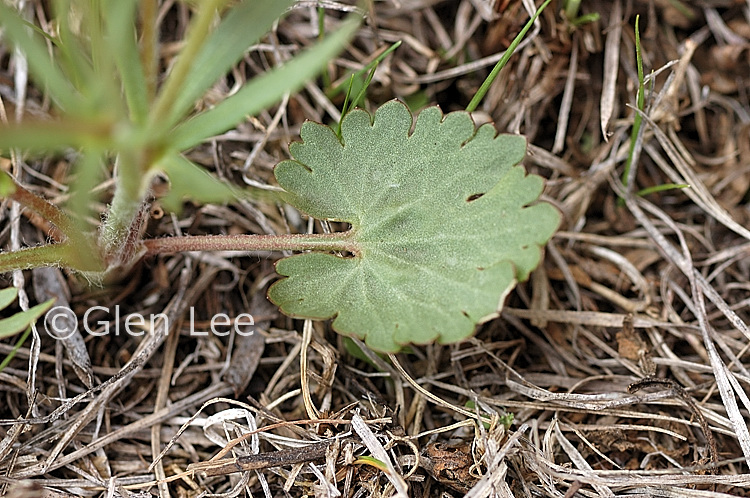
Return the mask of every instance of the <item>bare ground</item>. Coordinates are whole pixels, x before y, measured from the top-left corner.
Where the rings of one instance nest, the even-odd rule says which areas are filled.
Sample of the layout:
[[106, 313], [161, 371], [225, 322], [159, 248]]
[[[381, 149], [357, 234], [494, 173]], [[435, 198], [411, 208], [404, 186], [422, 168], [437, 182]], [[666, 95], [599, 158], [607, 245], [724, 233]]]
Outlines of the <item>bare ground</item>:
[[[0, 493], [18, 496], [197, 496], [206, 494], [270, 496], [389, 496], [406, 487], [410, 496], [746, 496], [750, 485], [750, 415], [748, 357], [750, 121], [750, 4], [741, 0], [583, 1], [578, 14], [601, 13], [600, 19], [574, 26], [554, 0], [491, 89], [474, 118], [529, 137], [528, 170], [548, 178], [545, 197], [563, 212], [563, 225], [546, 249], [542, 266], [509, 297], [501, 317], [482, 326], [475, 337], [457, 345], [414, 347], [410, 353], [364, 361], [352, 355], [326, 322], [300, 322], [283, 317], [264, 299], [278, 255], [182, 254], [146, 261], [125, 283], [95, 290], [58, 271], [25, 273], [25, 287], [34, 302], [32, 279], [59, 296], [69, 292], [72, 309], [109, 308], [91, 319], [115, 326], [128, 313], [168, 315], [172, 328], [140, 337], [110, 333], [85, 338], [92, 365], [78, 364], [50, 337], [25, 344], [0, 376]], [[366, 95], [370, 110], [394, 97], [416, 106], [438, 103], [446, 112], [464, 108], [503, 50], [528, 18], [529, 0], [384, 0], [367, 5], [367, 20], [349, 49], [328, 67], [334, 83], [400, 39], [404, 44], [381, 64]], [[193, 152], [192, 158], [233, 182], [272, 183], [272, 166], [284, 158], [304, 119], [335, 122], [344, 96], [326, 97], [322, 78], [286, 101]], [[308, 222], [274, 205], [189, 206], [179, 219], [163, 211], [154, 201], [147, 234], [264, 233], [305, 230]], [[219, 100], [244, 78], [262, 71], [315, 41], [317, 20], [314, 2], [303, 2], [212, 93], [205, 106]], [[620, 180], [628, 154], [637, 86], [634, 35], [635, 16], [639, 14], [647, 93], [643, 132], [636, 145], [631, 191], [675, 182], [691, 186], [619, 199], [624, 189]], [[258, 333], [249, 337], [194, 336], [187, 325], [191, 306], [198, 324], [217, 313], [253, 313]], [[67, 165], [57, 158], [28, 165], [27, 182], [52, 199], [60, 198]], [[186, 3], [165, 6], [164, 40], [179, 41], [188, 15]], [[3, 51], [0, 81], [5, 106], [13, 105], [13, 64]], [[46, 228], [24, 218], [19, 229], [27, 244], [46, 239]], [[333, 30], [348, 8], [344, 3], [318, 2], [326, 7], [326, 29]], [[5, 203], [0, 241], [6, 246], [13, 235]], [[0, 342], [0, 358], [12, 352], [12, 340]], [[175, 49], [167, 43], [162, 54], [166, 67]], [[33, 91], [27, 105], [47, 109]], [[251, 454], [238, 462], [212, 461]], [[336, 436], [335, 445], [316, 443]]]

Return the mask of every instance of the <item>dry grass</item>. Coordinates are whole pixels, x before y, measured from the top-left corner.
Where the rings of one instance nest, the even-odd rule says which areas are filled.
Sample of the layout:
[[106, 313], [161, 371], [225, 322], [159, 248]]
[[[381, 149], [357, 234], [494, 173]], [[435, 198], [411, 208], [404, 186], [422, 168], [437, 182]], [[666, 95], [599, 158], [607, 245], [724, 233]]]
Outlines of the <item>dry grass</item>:
[[[410, 353], [366, 362], [351, 355], [326, 323], [298, 322], [281, 316], [264, 298], [276, 255], [190, 254], [148, 260], [127, 282], [104, 289], [88, 289], [68, 275], [51, 292], [69, 297], [73, 310], [120, 305], [121, 315], [165, 313], [170, 320], [141, 337], [111, 334], [85, 338], [90, 361], [70, 359], [62, 345], [45, 336], [22, 349], [0, 377], [0, 492], [15, 496], [193, 496], [204, 494], [271, 496], [551, 496], [713, 496], [750, 494], [750, 420], [748, 343], [750, 146], [750, 4], [739, 0], [670, 1], [583, 0], [582, 13], [601, 12], [599, 21], [573, 27], [561, 13], [561, 2], [553, 2], [484, 101], [475, 119], [494, 121], [499, 130], [524, 133], [531, 143], [527, 168], [548, 178], [546, 197], [564, 213], [563, 227], [547, 248], [543, 265], [511, 295], [502, 316], [460, 345], [416, 347]], [[367, 97], [371, 109], [393, 97], [440, 104], [446, 112], [463, 109], [503, 49], [528, 18], [529, 0], [385, 0], [370, 4], [367, 21], [351, 47], [328, 68], [333, 82], [400, 39], [404, 44], [379, 67]], [[266, 184], [304, 119], [337, 120], [343, 96], [328, 99], [317, 83], [198, 150], [191, 156], [225, 178]], [[152, 204], [149, 235], [306, 230], [307, 221], [276, 206], [193, 207], [177, 220]], [[314, 40], [317, 12], [301, 5], [211, 95], [218, 101], [241, 79], [274, 64]], [[691, 184], [691, 188], [634, 197], [619, 182], [628, 153], [637, 86], [633, 26], [636, 14], [641, 16], [643, 55], [649, 81], [643, 133], [637, 145], [633, 182], [639, 189], [671, 182]], [[184, 320], [192, 307], [198, 324], [216, 313], [253, 313], [258, 331], [253, 337], [195, 337]], [[67, 170], [64, 157], [27, 165], [24, 180], [54, 200], [64, 195], [56, 186]], [[13, 227], [4, 203], [0, 243], [44, 241], [48, 230], [30, 218]], [[11, 56], [1, 56], [0, 94], [6, 107], [15, 107]], [[179, 40], [187, 12], [184, 3], [168, 8], [164, 38]], [[323, 1], [328, 29], [334, 29], [346, 4]], [[33, 91], [24, 105], [35, 112], [48, 111]], [[45, 277], [28, 272], [25, 287], [33, 297], [32, 281]], [[0, 358], [12, 350], [8, 340], [0, 345]], [[115, 326], [114, 315], [94, 317]], [[165, 44], [166, 63], [175, 48]]]

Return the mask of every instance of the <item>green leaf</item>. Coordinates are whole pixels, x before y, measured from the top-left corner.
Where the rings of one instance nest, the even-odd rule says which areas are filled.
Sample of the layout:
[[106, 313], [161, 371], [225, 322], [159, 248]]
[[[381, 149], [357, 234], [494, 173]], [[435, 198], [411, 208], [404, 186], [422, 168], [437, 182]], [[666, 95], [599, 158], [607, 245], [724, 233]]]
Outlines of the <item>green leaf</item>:
[[496, 64], [488, 76], [477, 91], [470, 102], [466, 107], [466, 111], [473, 112], [489, 90], [499, 73], [505, 66], [510, 58], [514, 53], [516, 49], [543, 10], [547, 7], [551, 0], [546, 0], [535, 12], [511, 43], [501, 58]]
[[148, 92], [146, 78], [137, 43], [138, 35], [135, 22], [137, 2], [133, 0], [108, 0], [100, 5], [105, 10], [104, 19], [106, 23], [108, 36], [104, 37], [108, 53], [112, 55], [120, 77], [132, 120], [139, 124], [145, 122], [148, 112]]
[[89, 119], [76, 117], [68, 115], [57, 121], [37, 121], [30, 119], [20, 123], [14, 123], [0, 124], [0, 151], [15, 148], [27, 151], [45, 152], [50, 151], [60, 151], [75, 147], [84, 147], [94, 145], [104, 147], [110, 147], [112, 143], [113, 124], [109, 121], [95, 118]]
[[12, 303], [16, 299], [18, 290], [14, 287], [4, 289], [0, 290], [0, 310], [4, 309]]
[[27, 328], [21, 336], [16, 342], [12, 349], [4, 359], [0, 363], [0, 372], [2, 372], [10, 363], [26, 340], [31, 332], [31, 327], [27, 327]]
[[83, 272], [98, 272], [103, 271], [101, 260], [93, 249], [87, 247], [85, 252], [68, 243], [58, 243], [24, 248], [19, 250], [6, 252], [0, 251], [0, 274], [19, 269], [29, 269], [44, 266], [63, 266]]
[[12, 178], [9, 174], [4, 171], [0, 170], [0, 198], [4, 198], [9, 196], [13, 194], [16, 190], [16, 185]]
[[171, 187], [168, 193], [160, 199], [162, 206], [169, 211], [180, 213], [183, 203], [187, 200], [203, 203], [231, 203], [239, 199], [248, 200], [260, 200], [268, 202], [278, 202], [278, 192], [255, 188], [240, 188], [224, 182], [210, 174], [209, 172], [178, 153], [172, 153], [164, 157], [155, 168], [162, 171], [169, 177]]
[[[24, 331], [52, 306], [54, 299], [52, 299], [35, 306], [26, 311], [20, 312], [8, 318], [0, 320], [0, 339], [12, 336]], [[15, 298], [17, 294], [17, 289], [12, 288], [0, 290], [0, 310], [6, 308]]]
[[[168, 79], [157, 103], [157, 114], [160, 118], [158, 124], [168, 129], [176, 123], [189, 111], [196, 101], [214, 82], [225, 74], [243, 55], [251, 44], [256, 42], [269, 30], [272, 25], [294, 1], [290, 0], [257, 0], [238, 3], [225, 17], [219, 25], [202, 43], [196, 54], [191, 53], [190, 44], [194, 33], [188, 32], [188, 44]], [[162, 116], [162, 108], [168, 105], [169, 109], [166, 115]]]
[[384, 462], [380, 460], [370, 456], [363, 455], [358, 457], [353, 463], [363, 465], [369, 465], [383, 472], [388, 472], [387, 466]]
[[49, 52], [42, 38], [24, 18], [13, 8], [9, 6], [4, 2], [0, 2], [0, 25], [3, 31], [3, 36], [7, 38], [26, 55], [31, 72], [37, 83], [46, 90], [57, 103], [64, 108], [73, 108], [78, 101], [74, 89]]
[[280, 67], [255, 78], [243, 86], [237, 93], [223, 101], [213, 108], [196, 116], [175, 128], [169, 137], [170, 143], [176, 149], [182, 151], [194, 146], [208, 138], [228, 130], [242, 120], [259, 112], [280, 100], [285, 93], [295, 91], [303, 86], [308, 79], [316, 75], [325, 64], [338, 54], [359, 26], [359, 18], [350, 18], [334, 33], [326, 37], [324, 41], [305, 51]]
[[412, 116], [404, 104], [394, 101], [384, 104], [372, 118], [366, 111], [354, 110], [342, 122], [342, 144], [329, 127], [307, 121], [300, 130], [303, 141], [289, 146], [295, 160], [279, 163], [274, 172], [288, 202], [315, 218], [351, 223], [348, 239], [356, 248], [353, 257], [310, 252], [279, 261], [275, 270], [284, 277], [270, 288], [268, 297], [288, 315], [316, 319], [334, 318], [333, 328], [341, 333], [364, 338], [371, 348], [382, 351], [396, 351], [407, 343], [458, 342], [473, 333], [475, 325], [496, 316], [507, 293], [539, 264], [542, 246], [549, 240], [560, 222], [557, 210], [547, 203], [535, 203], [544, 185], [539, 176], [526, 176], [522, 166], [515, 166], [525, 156], [526, 142], [522, 136], [498, 135], [490, 124], [476, 130], [470, 115], [462, 112], [443, 115], [436, 106], [421, 112], [411, 136]]
[[204, 203], [222, 203], [232, 201], [238, 198], [236, 189], [212, 176], [205, 170], [179, 154], [174, 153], [167, 156], [157, 166], [166, 173], [170, 180], [171, 188], [167, 195], [159, 200], [166, 210], [178, 213], [181, 212], [183, 202], [188, 199]]

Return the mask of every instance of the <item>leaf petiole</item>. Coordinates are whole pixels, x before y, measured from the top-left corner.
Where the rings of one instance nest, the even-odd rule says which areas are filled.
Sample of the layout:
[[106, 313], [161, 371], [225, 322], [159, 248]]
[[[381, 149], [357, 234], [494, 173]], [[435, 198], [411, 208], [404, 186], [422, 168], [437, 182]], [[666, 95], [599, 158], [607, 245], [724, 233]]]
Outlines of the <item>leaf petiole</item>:
[[193, 251], [281, 251], [285, 250], [300, 251], [312, 250], [317, 251], [347, 252], [357, 255], [360, 251], [360, 246], [352, 238], [353, 231], [322, 234], [294, 234], [272, 235], [224, 235], [164, 238], [143, 240], [143, 245], [146, 249], [145, 256]]

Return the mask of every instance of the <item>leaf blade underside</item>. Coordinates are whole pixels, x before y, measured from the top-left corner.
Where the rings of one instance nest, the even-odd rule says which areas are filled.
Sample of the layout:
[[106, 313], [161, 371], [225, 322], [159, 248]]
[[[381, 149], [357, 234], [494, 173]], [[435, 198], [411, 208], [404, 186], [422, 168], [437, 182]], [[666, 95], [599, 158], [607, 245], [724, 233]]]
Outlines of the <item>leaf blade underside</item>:
[[547, 203], [532, 204], [543, 190], [543, 179], [526, 175], [521, 163], [527, 147], [523, 136], [498, 135], [490, 124], [476, 129], [469, 114], [460, 112], [443, 115], [436, 106], [420, 113], [411, 136], [412, 115], [404, 105], [394, 100], [378, 108], [374, 117], [362, 110], [351, 111], [342, 122], [342, 143], [328, 126], [306, 122], [301, 131], [302, 141], [289, 147], [294, 160], [281, 162], [274, 171], [279, 183], [285, 190], [285, 200], [315, 218], [351, 223], [352, 239], [360, 250], [352, 257], [308, 252], [278, 261], [276, 271], [284, 277], [269, 289], [269, 297], [286, 314], [302, 318], [325, 319], [334, 317], [333, 326], [338, 332], [363, 338], [372, 349], [394, 352], [407, 343], [457, 342], [472, 334], [476, 325], [496, 315], [506, 294], [540, 262], [541, 249], [559, 225], [559, 213]]

